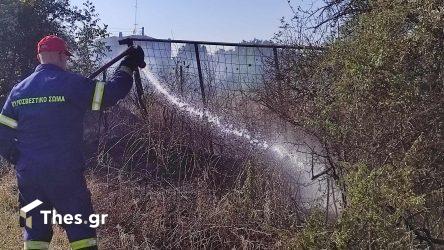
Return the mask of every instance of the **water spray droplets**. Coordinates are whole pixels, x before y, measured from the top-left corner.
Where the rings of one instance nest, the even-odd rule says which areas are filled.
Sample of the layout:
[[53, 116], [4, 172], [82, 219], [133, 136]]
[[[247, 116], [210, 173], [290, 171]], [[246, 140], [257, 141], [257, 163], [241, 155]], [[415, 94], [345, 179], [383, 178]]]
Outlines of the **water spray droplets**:
[[[239, 137], [244, 139], [253, 145], [266, 150], [269, 150], [275, 154], [278, 158], [283, 159], [287, 158], [295, 162], [296, 160], [283, 146], [279, 145], [275, 145], [271, 146], [268, 142], [259, 140], [255, 138], [246, 130], [234, 128], [233, 124], [224, 124], [221, 122], [221, 118], [212, 114], [206, 110], [202, 110], [194, 107], [192, 105], [181, 100], [176, 96], [175, 96], [165, 87], [164, 87], [151, 71], [147, 68], [144, 68], [142, 71], [145, 76], [150, 84], [154, 87], [156, 91], [163, 95], [171, 104], [175, 106], [182, 111], [187, 112], [190, 116], [199, 118], [200, 120], [205, 121], [211, 124], [219, 129], [222, 133]], [[298, 166], [300, 164], [295, 164]]]

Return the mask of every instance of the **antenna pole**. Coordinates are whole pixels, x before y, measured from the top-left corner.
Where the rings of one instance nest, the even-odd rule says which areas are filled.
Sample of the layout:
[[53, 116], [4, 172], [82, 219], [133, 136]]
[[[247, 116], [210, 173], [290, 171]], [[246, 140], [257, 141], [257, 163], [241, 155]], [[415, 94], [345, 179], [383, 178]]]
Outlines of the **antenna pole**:
[[135, 9], [135, 13], [134, 26], [133, 35], [136, 35], [137, 31], [137, 24], [138, 26], [137, 22], [137, 18], [138, 6], [138, 0], [136, 0]]

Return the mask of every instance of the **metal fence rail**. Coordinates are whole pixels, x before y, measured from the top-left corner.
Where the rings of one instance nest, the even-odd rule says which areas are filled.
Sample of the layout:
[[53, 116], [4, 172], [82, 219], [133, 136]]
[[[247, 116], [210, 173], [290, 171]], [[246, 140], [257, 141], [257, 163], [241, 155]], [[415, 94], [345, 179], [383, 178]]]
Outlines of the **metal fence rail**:
[[[188, 101], [195, 103], [201, 102], [205, 106], [216, 108], [222, 108], [221, 99], [238, 99], [240, 94], [257, 87], [273, 78], [278, 79], [281, 71], [292, 67], [287, 62], [292, 61], [305, 51], [320, 51], [324, 48], [311, 46], [295, 46], [255, 43], [233, 43], [198, 41], [139, 38], [128, 38], [118, 42], [122, 44], [136, 44], [142, 46], [146, 54], [146, 61], [149, 69], [159, 77], [173, 91], [183, 97]], [[292, 60], [287, 60], [290, 56]]]

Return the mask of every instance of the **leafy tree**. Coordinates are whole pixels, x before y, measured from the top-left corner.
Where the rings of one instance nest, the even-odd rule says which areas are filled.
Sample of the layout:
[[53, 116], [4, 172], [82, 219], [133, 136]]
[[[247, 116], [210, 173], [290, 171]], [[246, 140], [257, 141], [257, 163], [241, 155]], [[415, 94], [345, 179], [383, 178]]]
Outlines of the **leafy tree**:
[[76, 25], [71, 26], [72, 28], [71, 34], [74, 34], [76, 43], [74, 44], [76, 53], [76, 59], [72, 63], [72, 70], [73, 70], [85, 75], [92, 72], [92, 70], [97, 69], [103, 58], [108, 50], [105, 46], [105, 41], [96, 38], [103, 38], [108, 36], [107, 25], [102, 27], [98, 24], [100, 20], [94, 6], [89, 0], [83, 4], [84, 8], [83, 10], [79, 10], [82, 16], [81, 21], [77, 20]]
[[[0, 42], [0, 57], [3, 63], [0, 64], [0, 99], [4, 100], [5, 96], [14, 85], [29, 75], [34, 69], [38, 62], [36, 58], [36, 45], [39, 40], [46, 35], [51, 34], [55, 34], [62, 37], [67, 40], [78, 57], [73, 64], [73, 68], [84, 74], [89, 71], [98, 63], [99, 58], [91, 55], [97, 52], [102, 52], [104, 47], [101, 43], [97, 42], [97, 38], [106, 36], [106, 26], [100, 26], [95, 9], [90, 1], [86, 1], [84, 8], [80, 9], [72, 6], [68, 0], [5, 0], [0, 3], [0, 35], [2, 38]], [[75, 41], [79, 42], [78, 46]]]
[[[324, 154], [330, 165], [327, 171], [341, 186], [347, 202], [331, 239], [337, 248], [402, 248], [425, 246], [444, 245], [444, 225], [442, 221], [444, 164], [444, 140], [442, 136], [444, 101], [444, 71], [443, 67], [444, 51], [444, 3], [440, 1], [429, 1], [375, 0], [371, 1], [327, 1], [325, 6], [305, 15], [318, 18], [317, 25], [310, 25], [315, 31], [324, 25], [337, 25], [336, 31], [329, 34], [323, 42], [327, 49], [321, 53], [308, 53], [296, 63], [289, 63], [292, 68], [283, 79], [284, 99], [276, 98], [279, 93], [269, 92], [264, 94], [262, 100], [265, 105], [293, 124], [302, 128], [318, 138], [324, 147]], [[316, 13], [325, 13], [317, 17]], [[291, 34], [283, 32], [277, 35]], [[402, 173], [408, 173], [408, 179]]]

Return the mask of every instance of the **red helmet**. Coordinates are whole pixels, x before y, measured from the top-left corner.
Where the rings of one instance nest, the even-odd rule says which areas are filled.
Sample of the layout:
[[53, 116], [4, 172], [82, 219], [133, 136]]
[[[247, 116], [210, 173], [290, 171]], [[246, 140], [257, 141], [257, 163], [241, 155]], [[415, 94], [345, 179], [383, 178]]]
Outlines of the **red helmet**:
[[62, 39], [54, 35], [49, 35], [40, 40], [37, 46], [37, 53], [44, 52], [63, 52], [68, 56], [72, 56], [72, 55], [69, 51], [66, 42]]

